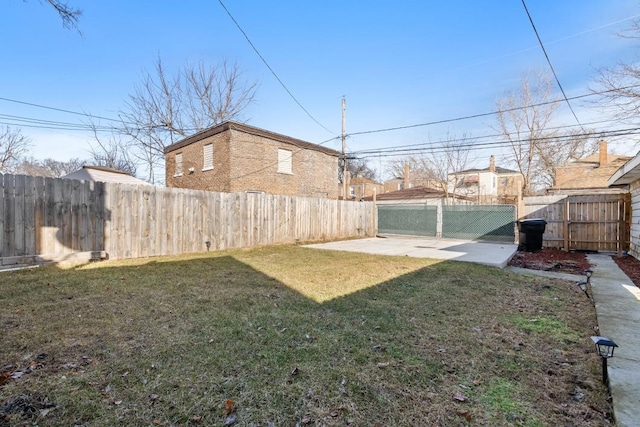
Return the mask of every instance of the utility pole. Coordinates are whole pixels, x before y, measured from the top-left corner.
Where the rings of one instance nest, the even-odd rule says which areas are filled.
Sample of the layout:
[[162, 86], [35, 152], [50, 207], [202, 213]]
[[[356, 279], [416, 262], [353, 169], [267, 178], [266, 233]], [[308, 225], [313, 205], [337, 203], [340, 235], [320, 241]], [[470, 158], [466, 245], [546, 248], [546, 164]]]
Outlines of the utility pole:
[[347, 200], [347, 169], [346, 146], [346, 100], [343, 95], [342, 102], [342, 133], [341, 137], [342, 143], [342, 157], [343, 163], [342, 184], [342, 192], [343, 200]]

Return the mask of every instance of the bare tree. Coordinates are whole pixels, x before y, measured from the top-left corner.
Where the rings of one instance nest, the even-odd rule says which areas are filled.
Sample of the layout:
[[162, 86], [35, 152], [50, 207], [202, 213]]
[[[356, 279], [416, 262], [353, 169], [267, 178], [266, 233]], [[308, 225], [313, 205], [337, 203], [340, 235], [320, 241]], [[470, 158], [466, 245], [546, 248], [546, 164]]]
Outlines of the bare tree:
[[520, 86], [518, 90], [509, 92], [496, 101], [498, 125], [496, 129], [508, 144], [508, 149], [518, 170], [523, 175], [523, 195], [531, 194], [532, 189], [532, 181], [536, 173], [537, 156], [547, 148], [543, 144], [555, 133], [548, 129], [552, 116], [559, 104], [550, 100], [553, 84], [549, 76], [538, 71], [533, 71], [523, 75]]
[[584, 131], [576, 131], [563, 135], [559, 135], [557, 139], [551, 139], [536, 146], [534, 165], [535, 176], [531, 180], [532, 188], [548, 188], [556, 185], [556, 169], [564, 165], [568, 162], [577, 160], [595, 153], [598, 149], [598, 139], [586, 136]]
[[56, 0], [46, 0], [57, 12], [62, 20], [63, 26], [68, 29], [74, 29], [80, 32], [78, 25], [79, 18], [82, 14], [81, 10], [74, 8], [70, 6], [66, 3], [62, 1]]
[[29, 138], [23, 135], [20, 130], [13, 130], [8, 125], [3, 128], [0, 128], [0, 172], [5, 173], [13, 173], [18, 165], [22, 157], [29, 152], [30, 144]]
[[411, 172], [412, 180], [416, 185], [437, 189], [445, 193], [447, 198], [454, 197], [457, 193], [459, 182], [448, 178], [454, 174], [467, 169], [470, 162], [471, 145], [466, 136], [458, 138], [453, 134], [448, 134], [445, 140], [432, 144], [432, 148], [421, 153], [390, 162], [391, 171], [396, 176], [402, 176], [405, 166], [408, 165]]
[[[594, 78], [594, 84], [590, 89], [592, 93], [600, 95], [596, 102], [602, 110], [614, 120], [637, 122], [640, 111], [640, 65], [637, 60], [629, 63], [620, 63], [611, 67], [605, 67], [598, 70]], [[623, 38], [640, 39], [640, 20], [633, 20], [628, 29], [618, 35]]]
[[357, 178], [357, 177], [369, 179], [374, 180], [376, 179], [376, 171], [370, 167], [365, 159], [352, 158], [348, 160], [347, 165], [347, 169], [350, 173], [352, 178]]
[[457, 179], [450, 179], [450, 177], [456, 173], [467, 169], [469, 164], [470, 144], [467, 139], [465, 134], [461, 139], [452, 134], [448, 134], [446, 140], [430, 150], [427, 155], [422, 157], [421, 162], [423, 164], [424, 178], [431, 184], [430, 186], [444, 192], [447, 198], [454, 197], [458, 192], [459, 183]]
[[32, 157], [23, 158], [16, 169], [16, 173], [34, 176], [40, 176], [56, 178], [62, 177], [79, 169], [84, 165], [91, 162], [77, 158], [73, 158], [66, 161], [59, 161], [51, 158], [47, 158], [43, 160], [39, 160]]
[[[243, 80], [238, 64], [230, 64], [225, 61], [213, 67], [202, 63], [192, 66], [186, 65], [173, 75], [168, 74], [159, 56], [156, 61], [154, 71], [145, 73], [140, 84], [136, 86], [124, 109], [119, 115], [121, 120], [120, 133], [130, 138], [131, 142], [127, 144], [130, 157], [145, 165], [150, 172], [149, 182], [157, 182], [158, 176], [164, 176], [164, 148], [173, 143], [190, 135], [228, 120], [239, 120], [246, 107], [253, 102], [257, 84]], [[112, 145], [107, 142], [100, 145]]]
[[133, 151], [131, 151], [126, 143], [116, 135], [112, 135], [106, 138], [100, 137], [94, 127], [94, 132], [96, 144], [91, 146], [91, 158], [88, 160], [95, 166], [102, 166], [128, 173], [133, 176], [136, 176], [138, 163], [133, 156]]

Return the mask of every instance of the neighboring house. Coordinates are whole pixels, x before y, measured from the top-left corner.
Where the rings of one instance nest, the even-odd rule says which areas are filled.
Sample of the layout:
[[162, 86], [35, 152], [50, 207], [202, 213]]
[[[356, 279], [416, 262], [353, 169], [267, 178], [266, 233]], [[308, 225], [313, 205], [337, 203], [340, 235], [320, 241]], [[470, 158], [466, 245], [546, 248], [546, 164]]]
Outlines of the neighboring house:
[[484, 169], [469, 169], [452, 173], [448, 175], [448, 192], [474, 200], [478, 203], [483, 204], [512, 204], [517, 205], [522, 197], [523, 176], [517, 171], [495, 166], [495, 157], [490, 155], [489, 167]]
[[[365, 197], [369, 196], [373, 196], [373, 194], [380, 194], [384, 192], [384, 185], [377, 182], [371, 179], [359, 177], [349, 179], [347, 186], [347, 199], [357, 200], [361, 200]], [[340, 183], [340, 192], [343, 186]]]
[[631, 159], [631, 157], [607, 153], [607, 142], [601, 141], [598, 153], [576, 161], [570, 162], [563, 166], [556, 169], [555, 178], [555, 185], [547, 190], [547, 194], [560, 195], [578, 195], [607, 194], [624, 193], [629, 191], [625, 189], [617, 187], [609, 187], [608, 180], [615, 172]]
[[[474, 202], [462, 196], [451, 197], [447, 198], [447, 194], [442, 191], [425, 187], [414, 187], [385, 193], [376, 196], [376, 204], [421, 204], [433, 206], [439, 206], [455, 204], [457, 205], [464, 204], [474, 204]], [[365, 201], [372, 201], [374, 196], [369, 196], [362, 199]]]
[[636, 258], [640, 259], [640, 152], [635, 157], [631, 158], [612, 174], [607, 182], [608, 185], [623, 190], [630, 191], [631, 195], [631, 214], [632, 216], [630, 230], [630, 246], [629, 253]]
[[338, 199], [338, 166], [339, 152], [328, 148], [244, 124], [228, 121], [188, 137], [165, 148], [166, 172], [166, 185], [170, 187], [185, 188], [221, 192], [262, 192], [270, 194]]
[[424, 187], [436, 189], [445, 188], [446, 183], [427, 177], [422, 172], [411, 172], [409, 165], [405, 165], [402, 177], [395, 177], [384, 182], [383, 187], [383, 191], [384, 193], [417, 187]]
[[89, 181], [93, 181], [137, 185], [152, 185], [147, 182], [134, 177], [128, 173], [114, 169], [96, 166], [83, 166], [82, 169], [76, 171], [62, 177], [64, 179], [71, 179]]

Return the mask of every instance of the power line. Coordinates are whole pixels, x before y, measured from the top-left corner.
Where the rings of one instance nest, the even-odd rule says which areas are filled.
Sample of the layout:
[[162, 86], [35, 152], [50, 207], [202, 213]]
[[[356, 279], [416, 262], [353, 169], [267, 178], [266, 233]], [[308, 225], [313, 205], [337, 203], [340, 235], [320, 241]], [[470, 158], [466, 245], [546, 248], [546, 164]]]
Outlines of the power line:
[[531, 24], [540, 46], [544, 54], [548, 64], [552, 72], [563, 97], [567, 104], [577, 123], [580, 124], [580, 122], [568, 99], [551, 62], [545, 47], [540, 37], [536, 27], [532, 18], [526, 5], [525, 0], [521, 0], [523, 6]]
[[[555, 100], [515, 107], [513, 108], [482, 113], [458, 117], [450, 119], [446, 119], [403, 126], [392, 127], [373, 130], [363, 131], [348, 133], [347, 136], [350, 136], [388, 132], [413, 128], [430, 126], [434, 125], [454, 122], [490, 116], [501, 113], [514, 111], [561, 102], [563, 99], [557, 99]], [[622, 90], [640, 87], [640, 84], [637, 84], [619, 88], [579, 95], [567, 98], [569, 100], [575, 100], [584, 98]]]
[[272, 74], [283, 88], [294, 101], [314, 122], [327, 131], [332, 134], [336, 134], [326, 127], [315, 118], [297, 99], [287, 87], [261, 54], [246, 33], [233, 16], [221, 0], [217, 0], [239, 30], [243, 35], [247, 41], [254, 51]]
[[23, 101], [2, 97], [0, 97], [0, 100], [8, 102], [16, 103], [35, 107], [45, 109], [62, 112], [70, 114], [79, 115], [91, 118], [95, 118], [105, 120], [117, 122], [121, 122], [121, 120], [110, 118], [84, 113], [53, 107]]
[[[401, 145], [390, 147], [386, 147], [374, 149], [369, 149], [354, 151], [351, 153], [366, 154], [371, 152], [378, 153], [386, 151], [391, 151], [404, 148], [415, 148], [422, 147], [426, 149], [430, 146], [434, 147], [445, 143], [461, 141], [473, 141], [504, 136], [500, 133], [498, 134], [494, 134], [471, 137], [449, 138], [449, 139], [434, 141], [412, 144]], [[555, 130], [575, 127], [577, 125], [564, 125], [560, 126], [549, 127], [545, 130]], [[592, 125], [604, 123], [610, 123], [610, 121], [603, 120], [605, 121], [596, 121], [583, 124], [585, 125]], [[583, 132], [584, 128], [582, 128]]]
[[[358, 158], [388, 157], [405, 156], [414, 154], [431, 153], [435, 154], [445, 152], [452, 149], [462, 149], [477, 150], [489, 148], [498, 148], [511, 146], [512, 142], [503, 140], [499, 141], [488, 141], [474, 144], [465, 143], [463, 139], [461, 144], [454, 144], [447, 146], [415, 148], [407, 148], [394, 150], [388, 149], [376, 151], [372, 150], [365, 152], [354, 152], [349, 154]], [[618, 129], [607, 131], [600, 131], [588, 132], [580, 134], [553, 136], [537, 138], [537, 142], [546, 143], [561, 142], [578, 137], [589, 137], [610, 138], [622, 136], [636, 135], [640, 135], [640, 127], [633, 127], [635, 128]], [[525, 142], [522, 140], [516, 140], [512, 143], [520, 143]]]

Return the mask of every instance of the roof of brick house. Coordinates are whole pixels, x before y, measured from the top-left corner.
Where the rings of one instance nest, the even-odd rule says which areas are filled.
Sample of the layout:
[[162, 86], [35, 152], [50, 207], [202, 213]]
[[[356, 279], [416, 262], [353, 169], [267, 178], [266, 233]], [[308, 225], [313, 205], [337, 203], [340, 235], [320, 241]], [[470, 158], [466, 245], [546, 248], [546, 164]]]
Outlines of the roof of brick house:
[[[443, 191], [426, 187], [421, 187], [419, 186], [380, 194], [376, 196], [376, 200], [407, 200], [416, 199], [439, 198], [447, 197]], [[369, 196], [362, 199], [366, 201], [372, 201], [374, 196]], [[456, 198], [466, 199], [467, 198], [457, 195]], [[450, 193], [448, 197], [453, 197]]]
[[[633, 157], [613, 154], [607, 153], [607, 144], [603, 141], [600, 146], [600, 152], [578, 160], [569, 163], [559, 168], [556, 174], [557, 184], [548, 190], [570, 190], [603, 189], [608, 188], [608, 180], [616, 171]], [[557, 179], [559, 175], [563, 176], [561, 180]]]
[[270, 139], [295, 146], [302, 149], [307, 149], [321, 152], [328, 155], [335, 156], [341, 156], [340, 152], [329, 148], [280, 134], [244, 124], [231, 121], [227, 121], [218, 125], [208, 128], [168, 146], [164, 150], [165, 154], [179, 149], [201, 140], [228, 130], [234, 130]]

